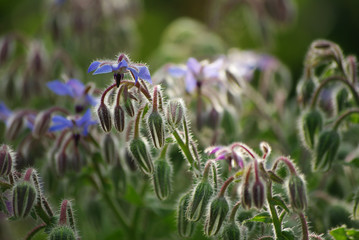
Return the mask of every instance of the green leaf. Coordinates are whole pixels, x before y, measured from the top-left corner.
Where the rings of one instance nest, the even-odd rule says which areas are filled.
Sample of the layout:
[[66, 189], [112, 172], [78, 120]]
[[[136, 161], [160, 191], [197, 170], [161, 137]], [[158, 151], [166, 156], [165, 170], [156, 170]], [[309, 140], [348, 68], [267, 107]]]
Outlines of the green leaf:
[[296, 238], [294, 233], [292, 229], [288, 228], [286, 230], [285, 228], [282, 232], [282, 235], [285, 240], [295, 240]]
[[267, 212], [264, 212], [260, 213], [252, 218], [245, 221], [245, 223], [248, 222], [259, 222], [268, 223], [272, 223], [272, 220], [270, 214]]
[[35, 209], [36, 208], [33, 208], [30, 213], [30, 216], [35, 220], [37, 220], [37, 215]]
[[278, 196], [274, 196], [274, 198], [273, 196], [271, 200], [270, 198], [270, 204], [272, 205], [279, 206], [287, 212], [290, 212], [284, 201]]
[[333, 229], [333, 230], [330, 231], [330, 235], [336, 240], [350, 240], [359, 239], [359, 230], [353, 229], [348, 229], [344, 226]]
[[127, 188], [126, 193], [124, 197], [124, 199], [125, 199], [130, 203], [137, 206], [142, 206], [143, 204], [143, 202], [142, 198], [136, 191], [132, 185], [128, 185]]

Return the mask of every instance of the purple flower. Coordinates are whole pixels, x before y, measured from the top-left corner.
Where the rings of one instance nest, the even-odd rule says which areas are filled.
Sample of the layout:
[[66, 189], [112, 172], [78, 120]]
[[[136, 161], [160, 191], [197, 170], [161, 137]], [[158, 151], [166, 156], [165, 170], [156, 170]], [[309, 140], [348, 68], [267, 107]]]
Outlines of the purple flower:
[[6, 122], [8, 118], [12, 115], [12, 111], [9, 109], [7, 107], [3, 102], [0, 102], [0, 119], [1, 121]]
[[53, 116], [52, 119], [53, 124], [49, 129], [50, 132], [59, 131], [61, 131], [65, 129], [69, 129], [75, 133], [76, 134], [82, 134], [83, 136], [87, 136], [88, 132], [88, 128], [92, 125], [98, 124], [97, 121], [92, 120], [91, 117], [91, 112], [89, 108], [84, 115], [80, 118], [76, 117], [70, 117], [66, 118], [62, 116], [58, 115]]
[[198, 62], [195, 58], [188, 58], [187, 64], [185, 68], [176, 66], [170, 67], [168, 70], [170, 74], [174, 77], [181, 77], [185, 76], [186, 92], [193, 92], [196, 87], [204, 81], [211, 79], [219, 79], [219, 74], [223, 64], [223, 60], [224, 59], [220, 58], [215, 61], [211, 63], [202, 63]]
[[123, 79], [125, 73], [131, 73], [131, 74], [137, 84], [138, 78], [139, 78], [144, 80], [150, 83], [152, 83], [150, 73], [147, 67], [141, 64], [131, 63], [127, 57], [123, 54], [122, 53], [119, 57], [118, 61], [95, 61], [91, 63], [88, 69], [89, 73], [94, 71], [93, 75], [100, 74], [110, 73], [110, 72], [114, 73], [114, 76], [116, 80], [118, 78]]
[[97, 100], [88, 93], [88, 90], [82, 82], [76, 79], [70, 79], [65, 83], [58, 80], [55, 80], [47, 83], [47, 87], [56, 94], [62, 96], [68, 95], [69, 96], [76, 100], [77, 103], [75, 107], [80, 109], [79, 113], [84, 107], [90, 106], [88, 105], [94, 106], [97, 104]]
[[207, 148], [205, 151], [208, 155], [214, 155], [216, 161], [221, 160], [225, 160], [228, 162], [230, 171], [232, 167], [238, 168], [237, 167], [243, 168], [244, 166], [244, 162], [242, 157], [240, 153], [236, 151], [232, 145], [228, 146], [216, 146]]
[[9, 127], [8, 125], [10, 124], [11, 125], [14, 120], [18, 118], [25, 118], [26, 120], [26, 125], [31, 131], [33, 128], [33, 124], [36, 116], [35, 115], [33, 111], [21, 110], [17, 111], [13, 111], [8, 108], [3, 102], [0, 102], [0, 121], [2, 121]]

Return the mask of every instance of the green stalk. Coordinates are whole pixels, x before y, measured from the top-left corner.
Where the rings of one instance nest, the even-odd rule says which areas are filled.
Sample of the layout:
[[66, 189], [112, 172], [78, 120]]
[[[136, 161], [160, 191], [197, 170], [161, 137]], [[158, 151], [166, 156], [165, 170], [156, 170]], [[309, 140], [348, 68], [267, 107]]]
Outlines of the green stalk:
[[277, 239], [282, 239], [281, 223], [278, 216], [277, 212], [275, 208], [276, 207], [271, 204], [272, 196], [272, 184], [270, 181], [267, 185], [267, 201], [270, 209], [271, 217], [273, 222], [276, 238]]

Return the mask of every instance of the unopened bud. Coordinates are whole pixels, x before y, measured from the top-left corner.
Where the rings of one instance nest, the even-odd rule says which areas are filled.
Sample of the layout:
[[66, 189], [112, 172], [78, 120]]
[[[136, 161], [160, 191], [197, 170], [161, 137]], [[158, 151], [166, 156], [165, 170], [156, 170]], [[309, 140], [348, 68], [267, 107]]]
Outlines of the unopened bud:
[[225, 240], [239, 240], [240, 238], [240, 230], [237, 224], [233, 221], [224, 225], [223, 231], [222, 234], [222, 239]]
[[209, 206], [208, 213], [205, 223], [204, 227], [204, 231], [207, 236], [211, 236], [216, 235], [219, 231], [222, 225], [222, 224], [226, 217], [229, 210], [229, 206], [227, 201], [225, 197], [220, 196], [213, 199]]
[[156, 148], [160, 148], [164, 145], [165, 139], [165, 126], [162, 117], [158, 111], [152, 111], [147, 120], [148, 128], [149, 128], [153, 143]]
[[12, 152], [10, 148], [6, 145], [2, 145], [0, 148], [0, 177], [2, 176], [6, 176], [10, 174], [12, 168], [13, 158]]
[[12, 115], [11, 116], [8, 120], [6, 125], [7, 125], [5, 133], [6, 138], [10, 140], [12, 140], [16, 139], [19, 133], [23, 127], [24, 123], [24, 114], [21, 112], [19, 112]]
[[117, 157], [117, 150], [115, 141], [114, 137], [110, 134], [105, 134], [102, 140], [102, 149], [103, 159], [108, 163], [114, 163]]
[[322, 117], [318, 110], [313, 110], [303, 115], [302, 124], [302, 131], [304, 139], [305, 142], [308, 147], [312, 149], [314, 147], [315, 143], [315, 135], [321, 130], [322, 126]]
[[28, 169], [25, 174], [25, 175], [24, 179], [17, 182], [13, 188], [12, 193], [13, 211], [15, 219], [16, 218], [24, 218], [28, 216], [36, 202], [37, 194], [36, 189], [31, 179], [33, 174], [33, 169]]
[[260, 209], [263, 207], [265, 199], [265, 189], [263, 184], [260, 180], [256, 180], [253, 185], [252, 188], [252, 194], [254, 206], [259, 209]]
[[318, 143], [316, 149], [316, 153], [314, 165], [314, 169], [320, 169], [325, 171], [329, 169], [330, 169], [332, 163], [335, 158], [335, 156], [340, 144], [340, 137], [338, 133], [334, 130], [330, 130], [320, 133]]
[[167, 120], [171, 125], [176, 127], [181, 123], [185, 113], [185, 111], [183, 103], [181, 99], [176, 99], [174, 100], [170, 100], [167, 106]]
[[308, 79], [301, 79], [301, 81], [298, 85], [298, 101], [300, 102], [305, 106], [310, 103], [311, 99], [316, 87], [315, 83], [313, 79], [314, 78], [309, 77]]
[[349, 94], [347, 90], [348, 89], [342, 88], [336, 94], [336, 102], [335, 100], [336, 105], [336, 109], [337, 113], [339, 113], [348, 107], [348, 100]]
[[76, 237], [74, 231], [69, 227], [65, 225], [60, 225], [62, 226], [58, 226], [52, 229], [50, 234], [49, 237], [50, 240], [76, 240]]
[[191, 236], [192, 235], [195, 228], [195, 222], [192, 222], [187, 219], [186, 214], [187, 209], [189, 204], [190, 194], [188, 193], [184, 195], [183, 195], [180, 200], [179, 202], [178, 209], [177, 218], [178, 232], [181, 237], [187, 238]]
[[123, 108], [119, 105], [115, 107], [114, 112], [114, 124], [116, 129], [120, 132], [122, 132], [124, 130], [125, 124], [125, 117]]
[[131, 141], [130, 146], [130, 151], [132, 155], [133, 158], [141, 170], [143, 172], [148, 175], [151, 175], [153, 172], [153, 165], [151, 156], [144, 141], [139, 138], [135, 138]]
[[294, 211], [298, 212], [302, 212], [306, 208], [307, 204], [306, 189], [305, 183], [301, 177], [296, 175], [291, 175], [288, 182], [288, 194], [290, 198], [291, 205]]
[[157, 196], [160, 200], [165, 200], [170, 195], [172, 188], [172, 184], [171, 180], [172, 176], [172, 171], [173, 173], [172, 167], [169, 162], [164, 159], [159, 159], [154, 162], [154, 170], [153, 179], [154, 189]]
[[198, 221], [202, 217], [205, 210], [207, 206], [209, 201], [213, 194], [213, 188], [211, 184], [206, 180], [204, 180], [197, 184], [193, 191], [192, 195], [190, 199], [189, 206], [187, 212], [187, 218], [191, 221]]
[[112, 127], [111, 113], [110, 112], [109, 108], [103, 103], [101, 103], [97, 111], [99, 119], [102, 129], [106, 132], [110, 132]]
[[32, 131], [32, 134], [34, 138], [39, 138], [45, 135], [47, 132], [50, 126], [51, 122], [51, 115], [52, 117], [51, 111], [49, 111], [45, 110], [37, 114], [37, 115], [35, 119], [34, 127]]
[[65, 151], [61, 151], [55, 155], [56, 166], [56, 170], [59, 176], [63, 176], [65, 174], [67, 166], [68, 159], [67, 155]]
[[133, 117], [135, 114], [134, 106], [130, 97], [125, 97], [124, 102], [124, 107], [127, 114], [131, 117]]

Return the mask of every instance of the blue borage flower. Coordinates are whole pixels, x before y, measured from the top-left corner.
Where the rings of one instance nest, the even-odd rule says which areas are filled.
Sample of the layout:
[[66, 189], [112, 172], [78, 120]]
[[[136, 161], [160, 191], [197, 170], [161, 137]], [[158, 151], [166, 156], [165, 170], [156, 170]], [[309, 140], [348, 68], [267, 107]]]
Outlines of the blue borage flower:
[[89, 105], [93, 106], [97, 105], [97, 100], [89, 94], [89, 88], [85, 88], [87, 87], [80, 81], [76, 79], [71, 79], [66, 82], [62, 82], [58, 80], [55, 80], [47, 83], [47, 87], [56, 94], [61, 96], [65, 96], [67, 95], [71, 97], [75, 100], [77, 104], [76, 108], [78, 108], [81, 110], [85, 107], [89, 106]]
[[12, 111], [2, 102], [0, 102], [0, 120], [4, 122], [6, 122], [12, 114]]
[[219, 77], [220, 71], [222, 67], [224, 62], [223, 58], [220, 58], [215, 61], [211, 63], [204, 62], [200, 63], [194, 58], [189, 58], [186, 67], [173, 66], [169, 67], [168, 72], [174, 77], [181, 77], [185, 76], [185, 83], [187, 92], [193, 92], [199, 82], [206, 81], [210, 79], [218, 79]]
[[58, 115], [53, 116], [52, 119], [53, 124], [49, 129], [50, 132], [61, 131], [65, 129], [69, 129], [76, 134], [80, 134], [84, 136], [87, 136], [89, 127], [92, 125], [95, 125], [99, 123], [91, 118], [91, 112], [89, 108], [82, 117], [75, 116], [75, 117], [69, 116], [71, 117], [66, 118], [62, 116]]
[[100, 74], [110, 73], [110, 72], [114, 73], [114, 77], [117, 82], [119, 86], [119, 81], [123, 79], [125, 73], [130, 73], [137, 84], [138, 78], [142, 79], [152, 84], [150, 73], [147, 67], [144, 65], [136, 63], [131, 63], [129, 59], [125, 54], [121, 54], [117, 61], [95, 61], [91, 63], [88, 69], [88, 73], [93, 72], [93, 75]]
[[36, 114], [35, 115], [34, 111], [29, 111], [25, 109], [23, 110], [13, 111], [8, 108], [3, 102], [0, 102], [0, 121], [3, 121], [6, 125], [8, 128], [10, 124], [11, 125], [14, 120], [21, 117], [23, 120], [25, 117], [26, 121], [26, 127], [30, 129], [31, 131], [33, 128], [33, 124], [35, 120]]
[[209, 155], [214, 155], [216, 161], [220, 160], [224, 160], [228, 162], [230, 171], [232, 167], [237, 168], [243, 168], [244, 166], [244, 162], [243, 157], [241, 153], [235, 150], [236, 145], [231, 145], [229, 146], [217, 146], [209, 147], [204, 151]]

